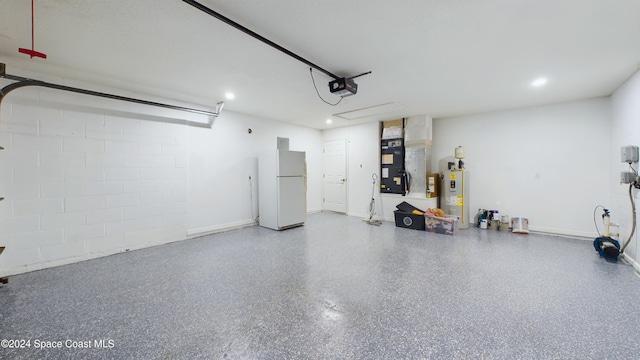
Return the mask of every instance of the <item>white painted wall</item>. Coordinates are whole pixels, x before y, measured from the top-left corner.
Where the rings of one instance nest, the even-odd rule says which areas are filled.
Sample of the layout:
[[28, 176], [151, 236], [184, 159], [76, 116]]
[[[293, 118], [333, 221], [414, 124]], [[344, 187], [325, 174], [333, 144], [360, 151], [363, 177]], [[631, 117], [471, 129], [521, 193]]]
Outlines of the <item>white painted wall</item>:
[[141, 119], [153, 115], [160, 121], [159, 113], [143, 112], [139, 118], [129, 118], [138, 108], [134, 105], [42, 88], [26, 88], [13, 91], [3, 100], [0, 124], [0, 143], [6, 150], [0, 152], [0, 194], [6, 198], [0, 205], [0, 240], [8, 248], [0, 258], [0, 271], [4, 274], [13, 274], [182, 239], [186, 236], [186, 175], [185, 128], [179, 125]]
[[[210, 129], [189, 128], [189, 214], [188, 226], [190, 235], [200, 234], [231, 227], [251, 224], [258, 214], [258, 153], [276, 149], [278, 137], [290, 138], [290, 150], [306, 152], [307, 172], [307, 212], [321, 211], [322, 143], [321, 131], [224, 111]], [[248, 133], [248, 128], [252, 129], [252, 134]], [[250, 185], [249, 176], [253, 179]]]
[[[378, 122], [374, 122], [328, 130], [323, 130], [323, 141], [342, 140], [347, 140], [347, 214], [353, 216], [364, 217], [368, 218], [369, 214], [369, 204], [371, 199], [372, 181], [372, 174], [380, 175], [379, 164], [380, 148], [379, 150], [380, 126]], [[379, 193], [376, 191], [376, 200], [379, 206]]]
[[[621, 244], [629, 238], [632, 226], [632, 218], [631, 205], [628, 193], [628, 185], [620, 185], [620, 171], [629, 171], [628, 165], [620, 161], [620, 146], [633, 145], [640, 146], [640, 72], [636, 72], [628, 81], [615, 91], [611, 98], [612, 106], [612, 116], [610, 158], [611, 165], [609, 173], [609, 182], [611, 190], [611, 201], [612, 221], [621, 224], [620, 231], [620, 240]], [[638, 232], [637, 230], [624, 253], [634, 260], [636, 268], [640, 270], [638, 263], [640, 256], [640, 248], [638, 244]], [[632, 195], [637, 203], [638, 200], [638, 191], [634, 189]], [[633, 167], [638, 170], [637, 162]]]
[[[0, 202], [0, 244], [8, 247], [0, 258], [0, 275], [9, 275], [184, 239], [188, 236], [252, 223], [249, 176], [253, 176], [254, 208], [257, 213], [257, 151], [276, 148], [276, 136], [290, 137], [292, 150], [307, 150], [308, 176], [308, 210], [320, 211], [321, 177], [321, 131], [235, 114], [228, 110], [215, 120], [212, 130], [171, 123], [183, 120], [206, 122], [205, 116], [40, 88], [23, 88], [10, 93], [3, 102], [0, 117], [0, 143], [6, 150], [0, 152], [0, 196], [7, 198]], [[20, 75], [104, 92], [185, 106], [190, 105], [101, 87], [94, 84], [71, 83], [67, 80], [44, 74], [18, 73]], [[253, 134], [246, 133], [249, 127], [253, 128]], [[2, 80], [0, 87], [10, 82]]]
[[[374, 122], [323, 131], [323, 141], [342, 140], [347, 140], [347, 181], [348, 185], [347, 192], [347, 215], [369, 218], [369, 205], [371, 200], [372, 186], [372, 174], [380, 175], [380, 122]], [[416, 198], [403, 196], [395, 194], [380, 194], [378, 181], [374, 195], [376, 210], [375, 219], [393, 221], [395, 206], [401, 202], [406, 201], [420, 208], [436, 207], [434, 199]]]
[[[529, 217], [531, 230], [578, 236], [592, 237], [596, 235], [593, 223], [593, 210], [596, 205], [608, 203], [608, 172], [601, 169], [608, 169], [610, 103], [608, 97], [571, 103], [455, 118], [433, 120], [433, 171], [442, 171], [453, 157], [453, 149], [462, 144], [467, 150], [466, 168], [471, 172], [470, 214], [475, 214], [478, 208], [498, 209], [507, 215]], [[353, 126], [323, 131], [324, 141], [343, 139], [348, 140], [348, 215], [368, 217], [368, 206], [371, 196], [371, 172], [379, 173], [379, 123]], [[393, 211], [399, 202], [406, 201], [421, 208], [434, 207], [433, 200], [412, 198], [386, 194], [381, 195], [376, 191], [377, 219], [393, 220]]]
[[465, 166], [470, 173], [470, 215], [476, 214], [478, 208], [495, 209], [504, 214], [529, 218], [530, 230], [577, 236], [594, 237], [596, 233], [593, 223], [593, 210], [597, 204], [609, 204], [610, 172], [610, 138], [611, 110], [609, 97], [523, 109], [443, 119], [434, 119], [433, 156], [434, 171], [445, 170], [447, 161], [452, 161], [455, 147], [460, 145], [466, 148]]

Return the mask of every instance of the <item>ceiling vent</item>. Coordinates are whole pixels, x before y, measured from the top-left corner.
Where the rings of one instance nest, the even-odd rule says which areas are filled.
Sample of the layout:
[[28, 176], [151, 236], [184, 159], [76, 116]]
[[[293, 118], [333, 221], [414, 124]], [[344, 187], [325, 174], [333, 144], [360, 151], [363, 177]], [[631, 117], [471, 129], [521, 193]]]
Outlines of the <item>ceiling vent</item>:
[[377, 117], [405, 111], [407, 109], [402, 105], [396, 102], [384, 103], [386, 104], [377, 105], [360, 109], [340, 113], [332, 115], [338, 117], [348, 120], [352, 120]]

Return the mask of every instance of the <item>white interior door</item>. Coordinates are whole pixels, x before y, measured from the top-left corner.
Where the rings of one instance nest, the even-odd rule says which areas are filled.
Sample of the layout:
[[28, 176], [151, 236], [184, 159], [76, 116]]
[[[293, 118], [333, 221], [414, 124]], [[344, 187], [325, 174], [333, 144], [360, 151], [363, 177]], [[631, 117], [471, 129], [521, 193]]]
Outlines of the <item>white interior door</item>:
[[324, 141], [324, 152], [323, 156], [324, 170], [324, 184], [323, 210], [347, 213], [346, 197], [347, 193], [346, 189], [347, 185], [346, 170], [346, 140]]

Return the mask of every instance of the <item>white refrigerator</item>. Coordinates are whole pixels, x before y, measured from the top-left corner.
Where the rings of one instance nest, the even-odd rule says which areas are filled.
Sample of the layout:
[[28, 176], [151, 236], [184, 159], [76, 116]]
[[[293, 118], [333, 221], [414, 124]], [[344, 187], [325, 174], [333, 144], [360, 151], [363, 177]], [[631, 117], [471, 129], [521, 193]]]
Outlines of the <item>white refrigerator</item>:
[[301, 225], [306, 221], [306, 165], [305, 152], [280, 150], [273, 150], [260, 155], [258, 164], [259, 186], [259, 222], [260, 226], [277, 230], [281, 230]]

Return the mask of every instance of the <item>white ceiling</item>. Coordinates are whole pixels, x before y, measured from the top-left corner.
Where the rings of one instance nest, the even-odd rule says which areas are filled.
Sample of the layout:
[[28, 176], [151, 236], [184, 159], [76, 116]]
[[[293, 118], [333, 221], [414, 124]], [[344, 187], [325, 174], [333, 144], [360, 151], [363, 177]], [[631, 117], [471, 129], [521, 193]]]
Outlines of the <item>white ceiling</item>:
[[[289, 50], [339, 76], [353, 76], [369, 70], [372, 74], [357, 78], [358, 94], [346, 98], [337, 106], [329, 106], [317, 97], [310, 76], [308, 66], [179, 0], [35, 0], [35, 49], [48, 55], [47, 59], [30, 58], [17, 50], [31, 47], [30, 2], [25, 0], [1, 0], [0, 5], [0, 60], [12, 68], [32, 70], [208, 106], [226, 100], [225, 110], [249, 114], [320, 129], [328, 128], [324, 121], [332, 115], [390, 103], [395, 110], [383, 115], [349, 120], [334, 116], [332, 127], [407, 116], [426, 114], [435, 118], [568, 101], [609, 95], [638, 69], [640, 61], [640, 1], [636, 0], [385, 0], [326, 0], [320, 1], [274, 0], [265, 1], [199, 0], [203, 4]], [[341, 99], [329, 93], [327, 83], [332, 79], [314, 70], [315, 80], [321, 95], [330, 103]], [[529, 84], [541, 75], [548, 78], [548, 84], [538, 89]], [[232, 101], [223, 99], [226, 91], [233, 91], [237, 98]]]

